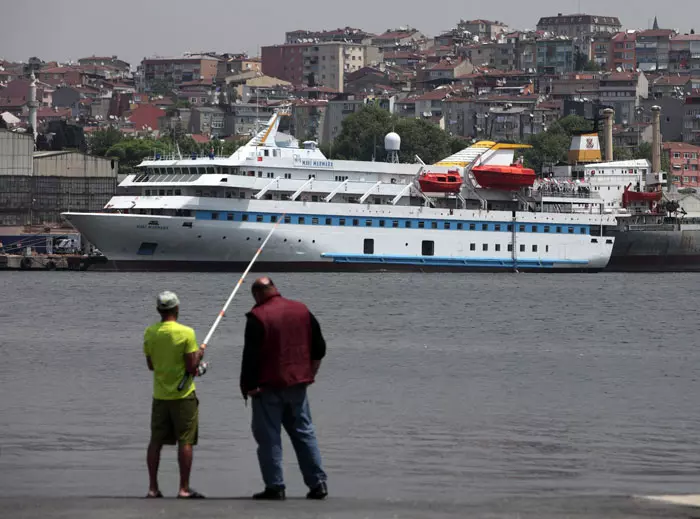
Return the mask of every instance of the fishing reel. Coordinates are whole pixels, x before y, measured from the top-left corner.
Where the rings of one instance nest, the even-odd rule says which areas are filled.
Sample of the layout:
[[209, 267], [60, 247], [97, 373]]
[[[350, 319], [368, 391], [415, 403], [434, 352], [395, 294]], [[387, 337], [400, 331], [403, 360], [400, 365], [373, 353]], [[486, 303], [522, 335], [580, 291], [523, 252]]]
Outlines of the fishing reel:
[[209, 366], [209, 363], [205, 361], [201, 361], [197, 367], [196, 374], [196, 375], [201, 377], [202, 376], [206, 373]]

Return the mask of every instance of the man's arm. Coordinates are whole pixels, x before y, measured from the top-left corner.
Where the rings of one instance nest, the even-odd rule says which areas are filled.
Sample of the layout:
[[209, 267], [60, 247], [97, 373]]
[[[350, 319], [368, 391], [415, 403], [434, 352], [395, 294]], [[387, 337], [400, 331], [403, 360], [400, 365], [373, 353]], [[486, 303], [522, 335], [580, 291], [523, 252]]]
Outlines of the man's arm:
[[311, 360], [313, 373], [315, 377], [321, 365], [321, 360], [325, 357], [326, 351], [326, 343], [321, 331], [320, 325], [314, 315], [310, 312], [311, 326]]
[[147, 356], [146, 359], [148, 368], [150, 371], [154, 371], [154, 368], [150, 356]]
[[199, 364], [203, 355], [203, 349], [200, 349], [196, 339], [196, 335], [192, 329], [192, 333], [187, 337], [187, 341], [185, 344], [184, 354], [185, 368], [187, 373], [194, 377], [196, 375]]
[[240, 389], [245, 399], [249, 392], [253, 391], [259, 388], [260, 363], [260, 354], [262, 343], [264, 336], [264, 329], [261, 322], [257, 318], [252, 315], [248, 315], [244, 336], [244, 348], [242, 358], [240, 378]]

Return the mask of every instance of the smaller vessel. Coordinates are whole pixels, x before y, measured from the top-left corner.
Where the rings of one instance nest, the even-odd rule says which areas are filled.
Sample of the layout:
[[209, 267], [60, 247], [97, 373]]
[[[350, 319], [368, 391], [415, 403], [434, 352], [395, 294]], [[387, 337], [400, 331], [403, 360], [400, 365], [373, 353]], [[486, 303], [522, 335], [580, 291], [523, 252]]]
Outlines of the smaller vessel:
[[420, 187], [423, 192], [434, 193], [459, 193], [463, 183], [463, 180], [457, 169], [454, 170], [450, 170], [446, 173], [436, 173], [426, 172], [421, 174], [418, 179]]
[[472, 168], [472, 173], [481, 187], [505, 190], [518, 190], [525, 187], [532, 187], [536, 178], [535, 170], [523, 167], [522, 158], [515, 163], [508, 165], [477, 165]]

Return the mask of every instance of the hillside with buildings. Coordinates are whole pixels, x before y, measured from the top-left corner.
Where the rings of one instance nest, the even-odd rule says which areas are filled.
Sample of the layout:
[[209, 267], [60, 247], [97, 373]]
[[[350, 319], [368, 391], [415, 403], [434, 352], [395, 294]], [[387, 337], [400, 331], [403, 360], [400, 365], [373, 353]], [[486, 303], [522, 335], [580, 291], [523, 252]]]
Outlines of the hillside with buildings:
[[606, 106], [615, 109], [614, 147], [632, 152], [651, 140], [651, 105], [662, 107], [662, 132], [677, 183], [697, 187], [699, 173], [696, 146], [700, 146], [700, 35], [680, 33], [655, 21], [651, 29], [625, 28], [619, 17], [587, 14], [541, 16], [535, 30], [522, 30], [494, 20], [459, 19], [452, 28], [432, 37], [413, 27], [392, 27], [377, 35], [355, 27], [315, 31], [304, 29], [291, 30], [253, 56], [234, 52], [202, 52], [173, 57], [153, 56], [131, 65], [115, 56], [89, 56], [67, 64], [33, 57], [24, 63], [0, 62], [0, 124], [15, 132], [36, 131], [38, 149], [59, 151], [65, 148], [64, 137], [56, 137], [56, 124], [81, 127], [88, 142], [95, 133], [110, 128], [126, 138], [149, 139], [187, 135], [200, 151], [245, 139], [282, 104], [293, 107], [285, 129], [297, 138], [329, 145], [340, 133], [344, 119], [370, 103], [399, 117], [423, 119], [437, 125], [454, 137], [526, 143], [564, 116], [575, 114], [593, 121]]

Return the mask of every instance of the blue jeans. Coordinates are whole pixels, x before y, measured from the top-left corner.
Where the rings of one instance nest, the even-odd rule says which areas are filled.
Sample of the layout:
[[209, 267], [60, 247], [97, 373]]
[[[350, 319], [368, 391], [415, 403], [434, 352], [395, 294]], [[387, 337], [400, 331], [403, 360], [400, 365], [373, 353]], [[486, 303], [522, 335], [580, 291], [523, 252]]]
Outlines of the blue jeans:
[[310, 412], [305, 384], [278, 390], [266, 390], [252, 398], [252, 432], [258, 445], [257, 454], [265, 487], [285, 489], [283, 475], [281, 433], [282, 425], [291, 439], [305, 484], [310, 488], [314, 488], [327, 479], [322, 467], [321, 457]]

